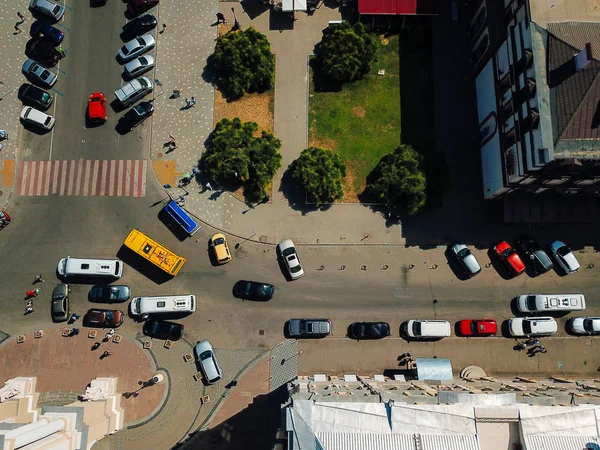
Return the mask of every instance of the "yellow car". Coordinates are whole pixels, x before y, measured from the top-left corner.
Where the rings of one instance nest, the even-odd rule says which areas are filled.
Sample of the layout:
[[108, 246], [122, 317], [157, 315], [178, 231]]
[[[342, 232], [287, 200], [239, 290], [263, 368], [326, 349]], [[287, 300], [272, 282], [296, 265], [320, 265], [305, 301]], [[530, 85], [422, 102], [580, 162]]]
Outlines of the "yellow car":
[[224, 264], [232, 260], [232, 258], [227, 241], [225, 237], [222, 233], [217, 233], [211, 237], [211, 245], [214, 251], [215, 256], [219, 264]]

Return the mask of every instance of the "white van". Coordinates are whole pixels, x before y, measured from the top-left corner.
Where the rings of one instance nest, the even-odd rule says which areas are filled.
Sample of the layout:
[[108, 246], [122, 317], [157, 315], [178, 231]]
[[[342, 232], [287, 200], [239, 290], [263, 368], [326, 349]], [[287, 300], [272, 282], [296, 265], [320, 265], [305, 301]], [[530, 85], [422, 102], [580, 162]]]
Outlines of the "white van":
[[444, 320], [408, 320], [404, 326], [404, 334], [408, 337], [414, 339], [439, 339], [451, 336], [451, 326], [449, 322]]
[[139, 77], [122, 86], [121, 88], [115, 91], [115, 95], [118, 101], [124, 106], [129, 106], [153, 91], [154, 85], [150, 79], [146, 77]]
[[196, 309], [196, 295], [186, 294], [188, 295], [178, 295], [158, 297], [134, 297], [130, 303], [130, 311], [132, 315], [139, 316], [144, 319], [148, 318], [152, 314], [162, 314], [193, 313]]
[[106, 259], [98, 259], [76, 258], [68, 256], [59, 260], [57, 269], [58, 275], [65, 278], [72, 277], [92, 277], [117, 279], [121, 277], [123, 273], [123, 262], [117, 259], [112, 260]]
[[580, 311], [585, 309], [586, 305], [584, 294], [528, 294], [526, 295], [521, 295], [517, 297], [517, 309], [521, 312], [541, 312], [545, 313], [555, 311], [555, 312], [568, 311]]

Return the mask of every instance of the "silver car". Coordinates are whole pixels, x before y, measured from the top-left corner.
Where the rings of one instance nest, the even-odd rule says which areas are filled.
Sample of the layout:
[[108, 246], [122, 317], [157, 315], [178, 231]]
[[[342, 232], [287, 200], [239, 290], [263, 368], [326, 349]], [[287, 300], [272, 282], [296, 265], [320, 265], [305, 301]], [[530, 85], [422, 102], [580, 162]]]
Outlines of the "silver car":
[[208, 340], [198, 342], [194, 348], [201, 371], [207, 384], [212, 384], [216, 383], [222, 379], [222, 371], [215, 356], [213, 348]]
[[325, 337], [331, 333], [331, 321], [328, 319], [292, 319], [288, 321], [287, 328], [288, 336], [294, 338], [320, 338]]
[[154, 37], [150, 34], [145, 34], [135, 38], [128, 42], [119, 49], [118, 54], [119, 58], [123, 61], [129, 61], [146, 52], [152, 49], [155, 45], [155, 41]]
[[283, 241], [278, 244], [277, 249], [281, 255], [284, 260], [288, 273], [289, 277], [293, 280], [297, 279], [301, 277], [305, 274], [300, 261], [293, 242], [291, 239], [288, 239]]
[[580, 267], [580, 264], [577, 259], [574, 255], [569, 247], [563, 242], [558, 240], [553, 242], [550, 246], [551, 251], [553, 256], [561, 268], [564, 270], [565, 274], [569, 274], [578, 271]]
[[29, 10], [40, 13], [53, 19], [56, 21], [60, 21], [64, 14], [64, 8], [55, 2], [51, 0], [30, 0], [29, 5]]
[[568, 322], [568, 326], [574, 334], [583, 335], [600, 335], [600, 317], [575, 317]]
[[56, 84], [57, 80], [57, 75], [45, 67], [38, 63], [32, 59], [28, 59], [23, 63], [22, 70], [23, 74], [32, 78], [40, 82], [44, 86], [48, 88], [52, 87]]
[[124, 71], [125, 75], [129, 78], [133, 78], [146, 72], [154, 67], [155, 61], [153, 57], [149, 55], [144, 55], [146, 56], [141, 56], [132, 61], [131, 61], [124, 66]]
[[470, 277], [474, 276], [481, 272], [481, 268], [479, 264], [474, 255], [473, 255], [465, 244], [461, 242], [462, 243], [457, 243], [451, 246], [450, 250], [461, 266], [466, 274]]

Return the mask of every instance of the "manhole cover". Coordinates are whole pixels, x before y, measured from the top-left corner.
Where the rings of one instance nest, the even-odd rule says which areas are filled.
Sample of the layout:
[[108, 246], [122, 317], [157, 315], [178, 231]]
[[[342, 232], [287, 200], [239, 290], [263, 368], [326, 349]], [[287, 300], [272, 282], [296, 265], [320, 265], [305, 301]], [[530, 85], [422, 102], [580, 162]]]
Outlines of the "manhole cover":
[[259, 335], [263, 336], [265, 334], [265, 330], [261, 329], [260, 331], [259, 329]]
[[262, 235], [259, 237], [259, 241], [262, 243], [266, 243], [267, 241], [267, 236], [263, 235]]

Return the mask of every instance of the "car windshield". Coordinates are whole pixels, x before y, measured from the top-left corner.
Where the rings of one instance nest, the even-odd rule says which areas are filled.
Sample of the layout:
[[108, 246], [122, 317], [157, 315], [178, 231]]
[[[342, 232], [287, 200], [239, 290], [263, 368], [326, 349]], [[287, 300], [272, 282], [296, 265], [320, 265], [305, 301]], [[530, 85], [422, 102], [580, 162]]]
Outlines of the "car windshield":
[[473, 321], [470, 325], [470, 329], [473, 334], [476, 334], [478, 332], [477, 323]]
[[106, 314], [106, 321], [109, 322], [113, 320], [114, 316], [113, 312], [109, 311], [107, 311]]
[[534, 295], [528, 295], [526, 299], [526, 305], [528, 310], [533, 311], [531, 310], [536, 310], [536, 296]]
[[567, 255], [571, 252], [569, 248], [566, 246], [562, 246], [557, 249], [557, 253], [563, 257]]
[[224, 244], [225, 241], [224, 238], [218, 238], [213, 241], [215, 246]]
[[514, 250], [512, 248], [508, 248], [502, 252], [502, 256], [505, 258], [509, 258], [513, 253], [514, 255]]
[[140, 47], [144, 46], [146, 44], [144, 40], [140, 37], [139, 38], [138, 36], [137, 41]]
[[588, 318], [589, 319], [584, 319], [583, 324], [583, 326], [584, 330], [590, 332], [594, 331], [593, 322], [593, 320]]
[[523, 320], [522, 325], [524, 334], [528, 335], [531, 334], [532, 329], [531, 328], [531, 321], [527, 320]]
[[300, 272], [302, 269], [300, 265], [297, 265], [293, 267], [290, 267], [290, 272], [295, 273]]
[[145, 114], [145, 112], [144, 108], [140, 105], [139, 105], [134, 108], [134, 109], [139, 116], [140, 114], [140, 116]]
[[462, 259], [464, 259], [472, 253], [468, 250], [470, 249], [465, 248], [460, 251], [459, 252], [457, 256]]
[[140, 57], [139, 60], [140, 65], [143, 66], [147, 65], [148, 63], [148, 62], [147, 58], [143, 57]]
[[421, 323], [417, 321], [416, 320], [413, 324], [413, 333], [416, 337], [417, 336], [421, 335]]
[[53, 14], [55, 15], [59, 15], [58, 14], [60, 10], [60, 6], [57, 5], [53, 10]]
[[293, 255], [295, 252], [295, 248], [293, 247], [289, 247], [282, 251], [282, 255], [285, 256]]
[[302, 335], [303, 334], [306, 332], [306, 322], [304, 320], [300, 320], [302, 321], [299, 321], [299, 331]]
[[206, 350], [200, 354], [200, 359], [202, 360], [206, 360], [211, 358], [212, 354], [210, 350]]

